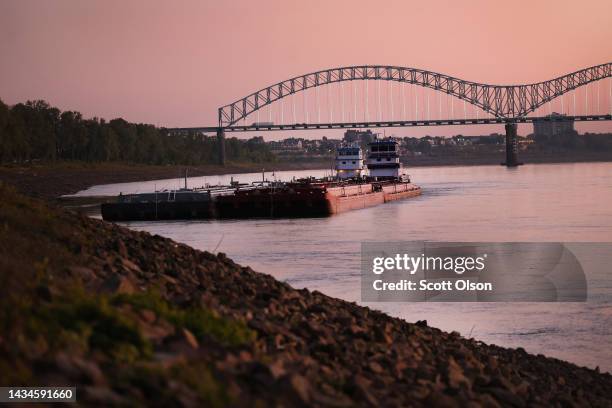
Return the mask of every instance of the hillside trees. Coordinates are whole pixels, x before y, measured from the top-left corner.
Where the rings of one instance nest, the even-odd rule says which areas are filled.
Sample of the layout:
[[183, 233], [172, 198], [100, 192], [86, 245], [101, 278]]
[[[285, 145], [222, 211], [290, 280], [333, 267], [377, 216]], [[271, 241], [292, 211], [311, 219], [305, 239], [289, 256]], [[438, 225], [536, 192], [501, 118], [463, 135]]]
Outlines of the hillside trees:
[[[108, 121], [98, 118], [84, 119], [80, 113], [75, 111], [61, 111], [42, 100], [30, 101], [12, 106], [8, 106], [0, 100], [0, 163], [20, 163], [35, 160], [53, 161], [58, 160], [76, 160], [92, 162], [109, 161], [118, 161], [151, 164], [206, 164], [216, 162], [218, 148], [215, 136], [208, 136], [195, 132], [177, 135], [152, 125], [131, 123], [119, 118]], [[275, 157], [265, 143], [228, 138], [226, 150], [226, 159], [236, 162], [263, 162], [274, 161]]]

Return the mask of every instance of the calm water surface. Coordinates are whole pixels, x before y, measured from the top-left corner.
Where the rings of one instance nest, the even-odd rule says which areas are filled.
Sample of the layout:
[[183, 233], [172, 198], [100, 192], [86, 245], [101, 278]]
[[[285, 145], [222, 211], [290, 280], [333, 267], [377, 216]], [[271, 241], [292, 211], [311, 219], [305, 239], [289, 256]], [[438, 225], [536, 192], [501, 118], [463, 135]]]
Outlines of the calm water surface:
[[[430, 167], [408, 169], [414, 182], [424, 187], [421, 197], [319, 219], [161, 222], [139, 222], [123, 223], [128, 227], [162, 235], [203, 250], [224, 252], [238, 262], [286, 281], [295, 287], [305, 287], [351, 301], [360, 301], [360, 245], [362, 241], [425, 240], [436, 241], [499, 241], [612, 242], [612, 163], [530, 164], [514, 170], [499, 166]], [[588, 271], [589, 300], [585, 303], [371, 303], [366, 305], [410, 321], [427, 319], [430, 325], [503, 346], [524, 348], [528, 351], [571, 361], [581, 365], [612, 371], [612, 268], [594, 260], [580, 258], [579, 247], [575, 253]], [[82, 192], [78, 195], [104, 195], [180, 187], [182, 180], [178, 179], [97, 186]], [[229, 176], [189, 178], [189, 186], [230, 182]], [[288, 181], [292, 176], [323, 175], [325, 171], [276, 172], [277, 178]], [[232, 175], [243, 183], [261, 179], [260, 174]], [[599, 256], [611, 258], [603, 246]]]

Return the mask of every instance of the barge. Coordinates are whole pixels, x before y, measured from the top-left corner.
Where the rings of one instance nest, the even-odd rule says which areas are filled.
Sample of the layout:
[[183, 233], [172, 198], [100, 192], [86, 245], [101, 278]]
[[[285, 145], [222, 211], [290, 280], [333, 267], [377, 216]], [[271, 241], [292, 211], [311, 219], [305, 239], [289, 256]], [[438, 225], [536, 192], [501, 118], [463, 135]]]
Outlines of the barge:
[[367, 159], [363, 158], [362, 149], [358, 146], [345, 146], [338, 148], [335, 160], [336, 176], [319, 179], [311, 178], [282, 182], [264, 180], [249, 184], [242, 184], [232, 181], [229, 186], [208, 186], [192, 189], [187, 189], [186, 178], [184, 188], [177, 190], [164, 190], [151, 193], [119, 195], [116, 202], [101, 204], [102, 219], [113, 221], [228, 218], [268, 218], [323, 217], [351, 210], [364, 208], [420, 195], [422, 189], [412, 183], [407, 175], [400, 174], [401, 167], [396, 142], [393, 138], [377, 139], [370, 143]]

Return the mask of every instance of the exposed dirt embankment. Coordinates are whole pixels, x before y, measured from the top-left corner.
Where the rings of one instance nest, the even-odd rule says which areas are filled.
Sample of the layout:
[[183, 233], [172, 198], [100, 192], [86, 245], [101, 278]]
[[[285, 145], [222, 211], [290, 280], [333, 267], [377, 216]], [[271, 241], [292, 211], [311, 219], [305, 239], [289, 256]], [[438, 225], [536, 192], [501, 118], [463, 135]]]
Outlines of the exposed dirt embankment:
[[290, 162], [251, 164], [237, 164], [231, 163], [225, 166], [212, 165], [188, 166], [171, 165], [165, 166], [116, 163], [92, 163], [70, 162], [46, 163], [27, 165], [0, 166], [0, 180], [13, 185], [21, 192], [36, 197], [48, 199], [53, 199], [62, 195], [71, 194], [95, 185], [175, 178], [182, 178], [186, 168], [190, 177], [226, 174], [238, 173], [261, 172], [263, 168], [268, 172], [275, 170], [294, 170], [328, 168], [329, 162], [313, 161], [315, 162]]
[[550, 358], [484, 344], [429, 327], [423, 322], [414, 324], [316, 292], [297, 290], [268, 276], [238, 265], [223, 255], [198, 251], [164, 238], [130, 230], [59, 209], [15, 193], [12, 189], [0, 185], [0, 385], [77, 385], [77, 400], [84, 405], [219, 406], [410, 406], [611, 406], [612, 376]]
[[[47, 199], [55, 199], [63, 195], [73, 194], [94, 185], [176, 178], [182, 178], [186, 168], [190, 177], [215, 175], [267, 171], [325, 169], [329, 168], [331, 159], [308, 160], [301, 157], [299, 160], [288, 159], [274, 163], [248, 164], [232, 163], [222, 166], [212, 164], [195, 166], [165, 165], [144, 165], [120, 163], [93, 163], [71, 162], [43, 163], [24, 165], [0, 165], [0, 180], [13, 185], [21, 192], [31, 196]], [[410, 167], [433, 166], [499, 165], [504, 159], [503, 152], [466, 154], [460, 152], [450, 155], [426, 155], [402, 159], [407, 172]], [[612, 161], [612, 152], [521, 152], [519, 159], [527, 164], [544, 163], [592, 162]], [[76, 203], [100, 203], [99, 198], [77, 200]]]

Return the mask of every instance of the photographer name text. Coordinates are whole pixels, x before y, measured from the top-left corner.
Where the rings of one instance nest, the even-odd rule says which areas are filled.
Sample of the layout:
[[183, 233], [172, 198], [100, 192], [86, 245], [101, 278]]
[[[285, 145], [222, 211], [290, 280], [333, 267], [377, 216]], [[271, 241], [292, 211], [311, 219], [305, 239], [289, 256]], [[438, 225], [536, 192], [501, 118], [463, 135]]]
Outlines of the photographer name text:
[[[372, 260], [372, 272], [377, 275], [392, 271], [401, 271], [409, 275], [413, 275], [418, 272], [452, 272], [458, 276], [462, 275], [466, 272], [480, 272], [484, 270], [487, 254], [477, 257], [430, 257], [423, 254], [415, 257], [404, 254], [398, 254], [392, 257], [377, 257]], [[374, 291], [493, 291], [493, 284], [489, 282], [478, 282], [467, 279], [452, 278], [454, 279], [437, 279], [433, 280], [423, 279], [416, 280], [402, 279], [392, 282], [387, 282], [382, 279], [375, 279], [372, 284]]]

